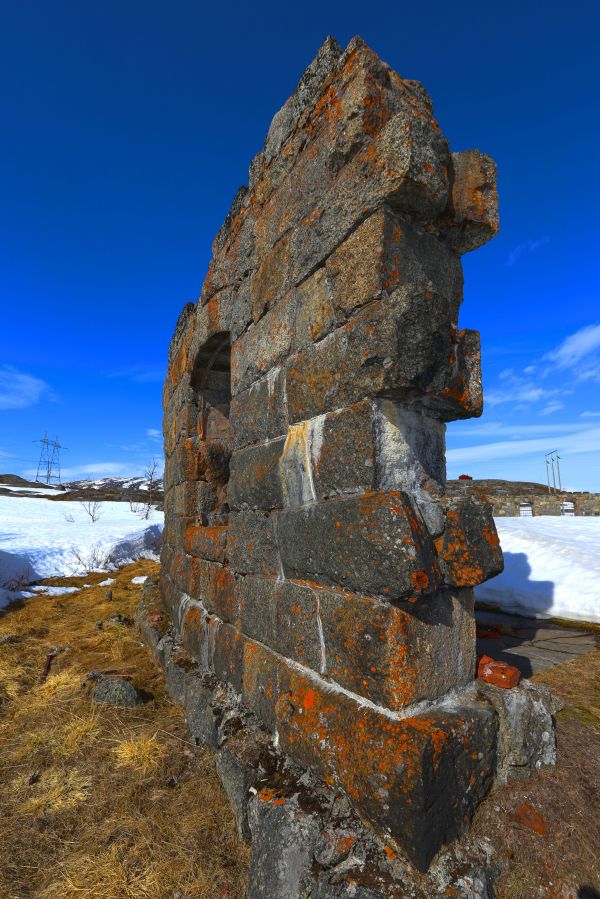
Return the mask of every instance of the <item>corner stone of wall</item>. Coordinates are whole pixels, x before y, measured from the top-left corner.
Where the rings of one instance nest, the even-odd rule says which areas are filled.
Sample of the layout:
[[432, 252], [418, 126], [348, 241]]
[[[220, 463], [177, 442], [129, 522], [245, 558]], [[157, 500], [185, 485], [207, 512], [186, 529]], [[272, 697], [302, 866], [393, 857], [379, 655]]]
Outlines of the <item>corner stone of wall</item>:
[[474, 702], [475, 637], [472, 588], [502, 570], [502, 556], [490, 506], [470, 496], [445, 496], [445, 422], [482, 414], [479, 334], [457, 327], [463, 282], [460, 255], [486, 243], [498, 230], [495, 164], [478, 150], [451, 154], [422, 84], [401, 78], [357, 37], [344, 50], [328, 38], [271, 125], [265, 143], [214, 242], [212, 258], [198, 303], [184, 307], [171, 342], [164, 394], [165, 526], [161, 568], [161, 599], [185, 653], [204, 674], [190, 686], [176, 666], [166, 666], [170, 690], [199, 690], [192, 725], [206, 742], [216, 739], [206, 677], [233, 694], [292, 762], [341, 791], [363, 821], [390, 840], [418, 869], [425, 870], [439, 850], [460, 835], [493, 782], [496, 768], [498, 716], [489, 703]]

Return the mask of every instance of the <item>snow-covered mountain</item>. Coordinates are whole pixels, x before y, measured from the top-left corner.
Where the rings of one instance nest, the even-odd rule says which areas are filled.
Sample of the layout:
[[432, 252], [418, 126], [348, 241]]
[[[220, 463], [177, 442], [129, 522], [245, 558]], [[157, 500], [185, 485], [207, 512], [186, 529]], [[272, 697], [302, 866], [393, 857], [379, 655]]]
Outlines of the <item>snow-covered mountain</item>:
[[[145, 477], [140, 476], [136, 477], [108, 477], [90, 480], [82, 480], [67, 482], [63, 485], [67, 490], [84, 490], [147, 491], [150, 487], [149, 480]], [[153, 489], [161, 493], [163, 489], [163, 484], [162, 477], [154, 481]]]

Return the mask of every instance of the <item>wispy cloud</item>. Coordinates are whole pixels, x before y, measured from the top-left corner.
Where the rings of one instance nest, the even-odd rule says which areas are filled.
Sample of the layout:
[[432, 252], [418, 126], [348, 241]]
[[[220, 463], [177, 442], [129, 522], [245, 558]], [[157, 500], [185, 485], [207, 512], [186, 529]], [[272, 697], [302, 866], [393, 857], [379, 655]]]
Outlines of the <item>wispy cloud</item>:
[[600, 451], [600, 427], [590, 429], [574, 434], [552, 438], [552, 445], [549, 445], [549, 437], [543, 437], [534, 439], [503, 441], [452, 449], [447, 452], [447, 463], [463, 464], [518, 457], [546, 452], [550, 448], [556, 448], [560, 453], [573, 454], [595, 453]]
[[151, 428], [146, 430], [146, 435], [153, 441], [157, 441], [162, 442], [162, 432], [157, 429]]
[[583, 422], [555, 423], [550, 421], [538, 424], [518, 423], [506, 423], [498, 421], [463, 421], [449, 424], [449, 432], [454, 440], [463, 439], [498, 437], [504, 437], [515, 441], [535, 436], [548, 436], [551, 440], [558, 434], [564, 435], [589, 430], [590, 424]]
[[581, 417], [584, 418], [593, 418], [600, 417], [600, 411], [585, 411], [581, 413]]
[[506, 267], [511, 267], [518, 262], [522, 256], [536, 253], [540, 248], [549, 243], [550, 239], [547, 235], [541, 238], [527, 241], [515, 247], [510, 253], [506, 262]]
[[554, 350], [544, 355], [544, 361], [551, 363], [546, 373], [552, 370], [564, 371], [572, 370], [579, 381], [600, 380], [600, 324], [593, 324], [582, 328], [569, 336]]
[[564, 404], [559, 401], [551, 401], [540, 411], [539, 415], [545, 416], [550, 415], [564, 408]]
[[556, 389], [543, 388], [534, 382], [531, 378], [522, 376], [510, 368], [500, 373], [499, 380], [501, 385], [485, 392], [485, 402], [491, 406], [495, 406], [508, 403], [514, 404], [530, 404], [545, 400], [557, 395], [560, 391]]
[[10, 410], [27, 408], [37, 404], [44, 398], [52, 400], [56, 398], [51, 388], [45, 381], [17, 369], [9, 365], [5, 365], [0, 368], [0, 410]]

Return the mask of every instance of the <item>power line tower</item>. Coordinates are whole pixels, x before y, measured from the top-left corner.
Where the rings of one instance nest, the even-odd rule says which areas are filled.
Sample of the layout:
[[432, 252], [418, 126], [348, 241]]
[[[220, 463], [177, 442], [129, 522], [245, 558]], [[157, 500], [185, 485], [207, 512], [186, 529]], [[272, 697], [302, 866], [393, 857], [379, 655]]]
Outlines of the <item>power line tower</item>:
[[557, 492], [555, 471], [555, 463], [558, 476], [559, 490], [562, 493], [562, 484], [560, 470], [560, 457], [556, 449], [545, 454], [546, 469], [548, 488], [548, 493], [552, 492], [550, 484], [550, 469], [552, 474], [553, 489], [555, 493]]
[[52, 480], [59, 484], [61, 483], [60, 461], [60, 449], [65, 449], [60, 443], [57, 436], [54, 441], [50, 441], [46, 432], [43, 438], [34, 442], [40, 442], [41, 448], [35, 481], [40, 482], [40, 472], [46, 484], [50, 484]]

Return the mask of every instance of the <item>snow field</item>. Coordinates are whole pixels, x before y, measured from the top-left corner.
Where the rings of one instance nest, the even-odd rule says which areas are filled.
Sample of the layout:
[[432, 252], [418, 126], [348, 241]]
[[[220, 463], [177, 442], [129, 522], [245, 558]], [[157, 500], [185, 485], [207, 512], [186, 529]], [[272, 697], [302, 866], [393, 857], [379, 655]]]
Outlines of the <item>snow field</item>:
[[141, 521], [129, 508], [129, 503], [105, 502], [100, 503], [100, 517], [94, 523], [79, 501], [54, 502], [38, 497], [0, 497], [0, 605], [5, 604], [32, 581], [50, 577], [81, 575], [91, 570], [112, 570], [140, 558], [158, 559], [162, 535], [163, 513], [152, 511], [148, 520]]
[[539, 516], [528, 518], [499, 517], [495, 521], [505, 559], [505, 569], [503, 573], [476, 588], [475, 593], [477, 599], [500, 607], [509, 612], [534, 617], [554, 617], [600, 623], [600, 517]]

